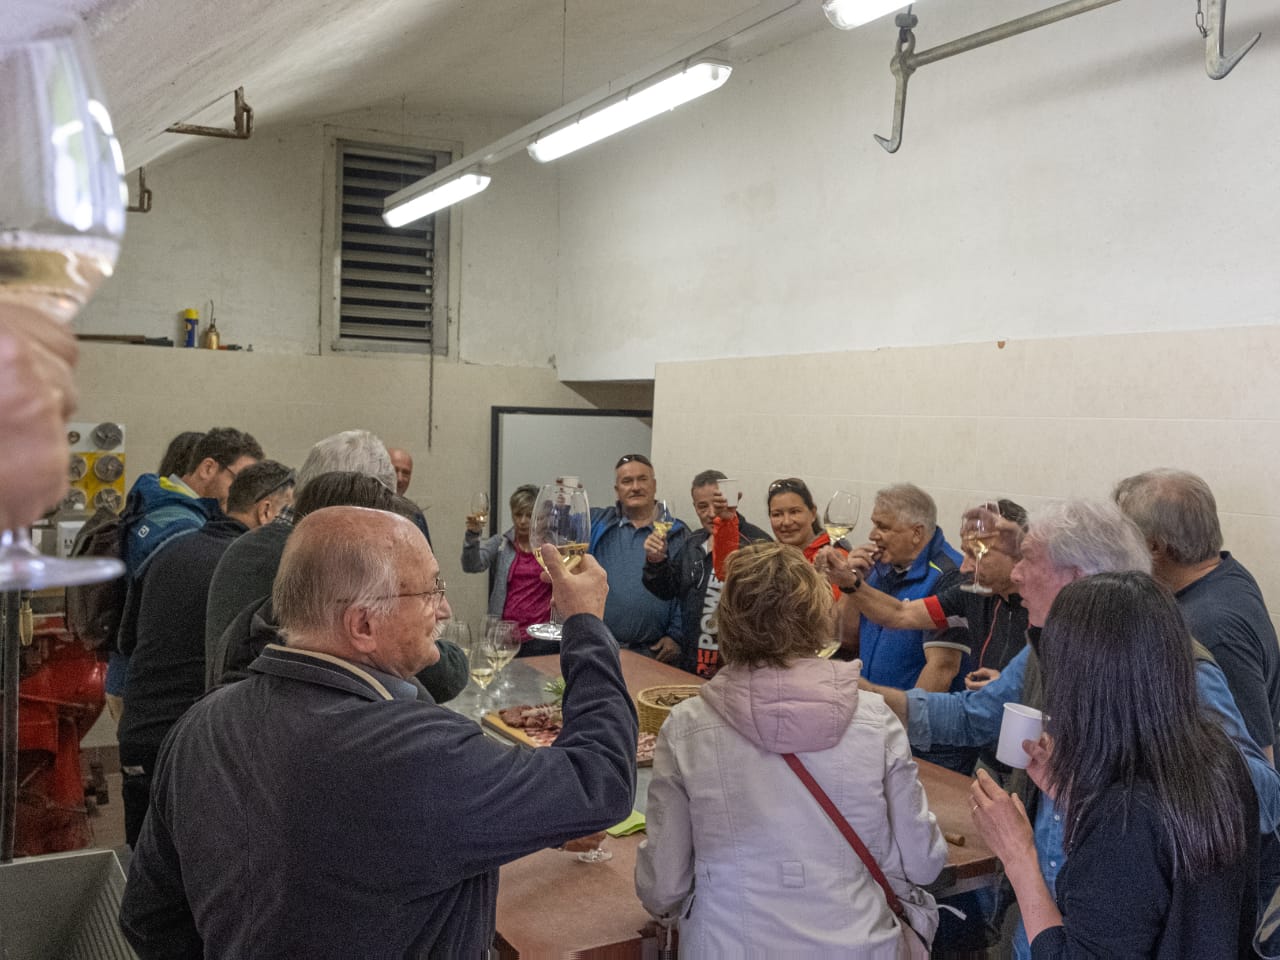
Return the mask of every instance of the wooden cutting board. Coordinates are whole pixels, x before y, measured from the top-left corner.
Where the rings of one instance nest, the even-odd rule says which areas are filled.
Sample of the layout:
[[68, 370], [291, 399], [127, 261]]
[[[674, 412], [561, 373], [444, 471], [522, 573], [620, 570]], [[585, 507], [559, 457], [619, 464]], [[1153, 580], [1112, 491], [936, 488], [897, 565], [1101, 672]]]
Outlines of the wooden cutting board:
[[[537, 748], [542, 745], [532, 739], [525, 730], [510, 725], [504, 722], [496, 711], [492, 711], [484, 714], [481, 721], [484, 726], [519, 744], [533, 748]], [[637, 767], [652, 766], [652, 757], [637, 761]]]

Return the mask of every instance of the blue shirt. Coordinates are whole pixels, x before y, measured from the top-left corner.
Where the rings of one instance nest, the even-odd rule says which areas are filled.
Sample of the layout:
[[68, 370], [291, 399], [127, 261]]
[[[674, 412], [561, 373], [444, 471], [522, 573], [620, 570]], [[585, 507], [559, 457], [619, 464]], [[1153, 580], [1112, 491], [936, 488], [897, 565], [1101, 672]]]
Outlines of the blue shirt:
[[[1018, 654], [996, 680], [977, 690], [954, 693], [931, 693], [918, 689], [908, 690], [908, 736], [913, 747], [925, 750], [936, 744], [984, 746], [997, 742], [1005, 702], [1020, 702], [1030, 650], [1029, 646]], [[1200, 701], [1217, 715], [1225, 733], [1239, 748], [1247, 764], [1258, 799], [1261, 833], [1272, 833], [1280, 823], [1280, 777], [1247, 732], [1221, 670], [1212, 663], [1196, 661], [1196, 683]], [[1034, 822], [1034, 839], [1040, 869], [1050, 894], [1056, 896], [1056, 879], [1065, 860], [1063, 841], [1064, 828], [1060, 812], [1048, 796], [1041, 795]], [[1021, 920], [1015, 933], [1014, 950], [1018, 960], [1030, 959], [1030, 949]]]
[[[590, 551], [607, 573], [609, 589], [603, 620], [623, 647], [646, 649], [665, 635], [679, 641], [682, 635], [678, 602], [674, 599], [660, 600], [643, 586], [645, 559], [643, 543], [653, 530], [652, 522], [636, 528], [629, 520], [613, 511], [604, 511], [594, 519]], [[668, 550], [674, 560], [687, 535], [687, 528], [678, 522], [668, 533]]]

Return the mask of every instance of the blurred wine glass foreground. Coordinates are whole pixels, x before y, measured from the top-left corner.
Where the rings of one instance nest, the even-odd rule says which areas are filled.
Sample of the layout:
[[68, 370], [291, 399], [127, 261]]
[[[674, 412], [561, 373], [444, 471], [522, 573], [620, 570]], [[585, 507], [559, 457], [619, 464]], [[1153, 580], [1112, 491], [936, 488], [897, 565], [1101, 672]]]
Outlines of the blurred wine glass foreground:
[[[45, 6], [14, 3], [0, 17], [0, 115], [0, 315], [0, 328], [61, 357], [75, 352], [70, 323], [114, 268], [124, 231], [127, 200], [122, 157], [99, 85], [83, 28], [75, 18], [50, 12]], [[113, 560], [67, 560], [42, 556], [32, 545], [26, 528], [3, 531], [0, 541], [0, 591], [97, 582], [121, 575], [124, 566]], [[61, 490], [49, 490], [50, 505], [58, 500]]]

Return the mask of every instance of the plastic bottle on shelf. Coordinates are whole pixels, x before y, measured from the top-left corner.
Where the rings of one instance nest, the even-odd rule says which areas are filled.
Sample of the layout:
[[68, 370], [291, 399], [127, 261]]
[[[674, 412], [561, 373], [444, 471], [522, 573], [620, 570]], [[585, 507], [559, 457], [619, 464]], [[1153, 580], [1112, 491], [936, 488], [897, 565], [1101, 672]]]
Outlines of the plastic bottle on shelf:
[[199, 322], [199, 315], [197, 310], [193, 308], [189, 308], [184, 311], [185, 335], [184, 347], [189, 348], [195, 348], [197, 345], [197, 334]]

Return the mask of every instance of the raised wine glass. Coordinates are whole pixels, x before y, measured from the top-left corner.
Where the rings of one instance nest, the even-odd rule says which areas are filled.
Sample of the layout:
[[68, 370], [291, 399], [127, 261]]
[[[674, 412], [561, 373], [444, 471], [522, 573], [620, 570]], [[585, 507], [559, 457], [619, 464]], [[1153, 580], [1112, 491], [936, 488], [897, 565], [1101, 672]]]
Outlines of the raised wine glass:
[[[83, 27], [76, 18], [49, 10], [47, 4], [18, 4], [0, 15], [0, 24], [13, 39], [0, 39], [0, 207], [0, 327], [21, 331], [35, 341], [65, 338], [65, 331], [51, 338], [48, 331], [55, 325], [67, 326], [113, 269], [124, 232], [127, 198], [121, 154], [94, 69]], [[93, 583], [121, 575], [124, 566], [112, 559], [67, 560], [42, 555], [33, 547], [25, 527], [0, 532], [0, 591]], [[50, 491], [51, 505], [58, 491]]]
[[860, 510], [860, 499], [856, 494], [844, 489], [839, 489], [832, 494], [825, 508], [823, 522], [830, 542], [833, 547], [856, 526]]
[[985, 499], [966, 510], [962, 518], [961, 537], [961, 544], [963, 551], [973, 557], [974, 565], [973, 582], [961, 585], [962, 590], [978, 594], [989, 595], [994, 591], [980, 583], [980, 566], [982, 558], [988, 553], [997, 534], [997, 525], [1001, 517], [998, 500], [994, 497]]
[[488, 494], [483, 491], [478, 491], [472, 495], [470, 502], [469, 516], [475, 520], [483, 530], [489, 521], [490, 503]]
[[654, 531], [665, 539], [674, 524], [674, 518], [669, 508], [668, 501], [659, 499], [655, 501], [655, 510], [653, 524]]
[[[530, 546], [539, 564], [545, 566], [541, 553], [541, 546], [548, 543], [557, 548], [562, 562], [570, 569], [578, 563], [588, 550], [590, 531], [590, 511], [585, 490], [576, 478], [562, 478], [543, 486], [534, 505], [530, 535]], [[556, 614], [553, 597], [550, 623], [530, 625], [527, 629], [528, 635], [537, 639], [560, 641], [562, 633]]]

